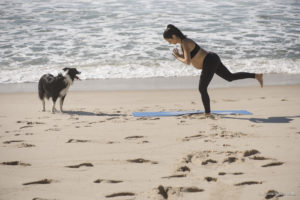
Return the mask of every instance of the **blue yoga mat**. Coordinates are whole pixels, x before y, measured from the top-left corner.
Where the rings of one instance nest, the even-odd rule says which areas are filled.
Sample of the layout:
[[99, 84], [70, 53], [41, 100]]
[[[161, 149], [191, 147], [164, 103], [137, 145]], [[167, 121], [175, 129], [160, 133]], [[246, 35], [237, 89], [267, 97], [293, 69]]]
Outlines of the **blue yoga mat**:
[[[191, 114], [200, 114], [205, 112], [200, 110], [198, 111], [179, 111], [161, 112], [134, 112], [132, 113], [134, 117], [155, 117], [172, 116], [177, 116]], [[252, 113], [246, 110], [221, 110], [217, 111], [211, 111], [212, 114], [230, 115], [236, 115], [234, 114], [243, 115], [252, 115]]]

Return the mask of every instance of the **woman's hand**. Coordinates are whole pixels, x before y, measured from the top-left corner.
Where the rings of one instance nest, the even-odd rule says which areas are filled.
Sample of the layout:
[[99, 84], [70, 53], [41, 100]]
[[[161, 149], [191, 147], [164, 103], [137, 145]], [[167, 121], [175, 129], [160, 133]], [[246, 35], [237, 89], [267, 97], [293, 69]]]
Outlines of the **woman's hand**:
[[172, 55], [176, 58], [180, 57], [180, 55], [177, 48], [174, 48], [173, 50], [173, 54]]

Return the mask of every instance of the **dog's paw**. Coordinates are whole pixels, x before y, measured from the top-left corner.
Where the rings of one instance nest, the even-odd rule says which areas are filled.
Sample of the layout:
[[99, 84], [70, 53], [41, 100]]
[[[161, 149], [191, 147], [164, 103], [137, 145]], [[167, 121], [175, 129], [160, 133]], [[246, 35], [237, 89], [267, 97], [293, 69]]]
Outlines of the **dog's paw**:
[[52, 108], [52, 113], [54, 114], [59, 111], [55, 108]]

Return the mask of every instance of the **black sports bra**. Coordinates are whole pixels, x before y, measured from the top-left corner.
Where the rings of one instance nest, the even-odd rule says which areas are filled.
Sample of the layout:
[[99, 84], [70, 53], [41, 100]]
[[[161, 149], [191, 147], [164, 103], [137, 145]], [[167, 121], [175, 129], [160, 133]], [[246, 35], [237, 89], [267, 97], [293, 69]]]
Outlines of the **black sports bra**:
[[197, 53], [200, 49], [199, 45], [195, 43], [195, 47], [194, 48], [190, 53], [190, 57], [193, 58]]
[[[191, 59], [195, 56], [200, 49], [199, 45], [196, 43], [195, 42], [195, 47], [194, 48], [190, 53], [190, 55]], [[182, 50], [183, 54], [184, 54], [183, 48], [181, 46]]]

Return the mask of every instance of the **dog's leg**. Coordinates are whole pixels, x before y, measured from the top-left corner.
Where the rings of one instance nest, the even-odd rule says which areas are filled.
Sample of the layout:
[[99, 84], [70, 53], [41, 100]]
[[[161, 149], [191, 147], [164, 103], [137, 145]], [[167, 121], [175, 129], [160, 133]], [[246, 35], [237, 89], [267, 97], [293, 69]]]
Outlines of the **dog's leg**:
[[63, 109], [62, 109], [65, 97], [66, 96], [62, 96], [60, 99], [60, 111], [63, 112]]
[[42, 101], [43, 109], [42, 111], [45, 112], [45, 99], [43, 97]]
[[56, 102], [57, 98], [57, 97], [54, 98], [53, 96], [53, 103], [52, 112], [53, 114], [57, 111], [55, 107]]
[[54, 114], [57, 110], [56, 111], [55, 104], [57, 102], [53, 101], [52, 113]]

